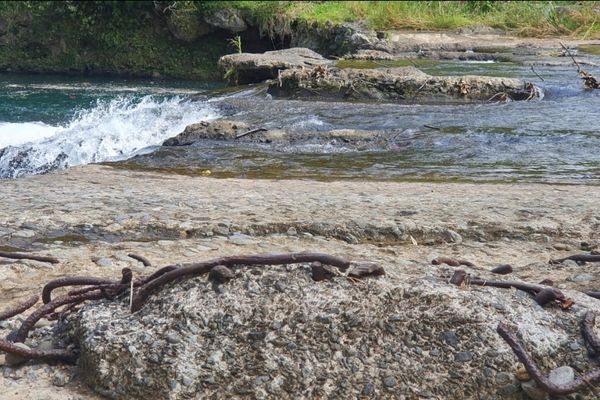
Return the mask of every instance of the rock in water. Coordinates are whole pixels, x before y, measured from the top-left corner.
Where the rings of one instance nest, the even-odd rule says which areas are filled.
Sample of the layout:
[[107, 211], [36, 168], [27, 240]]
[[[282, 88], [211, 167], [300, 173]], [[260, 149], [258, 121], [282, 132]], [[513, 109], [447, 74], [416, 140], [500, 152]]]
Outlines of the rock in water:
[[319, 54], [307, 48], [296, 47], [290, 49], [270, 51], [260, 54], [245, 53], [237, 54], [232, 54], [221, 57], [218, 62], [219, 67], [223, 72], [232, 71], [235, 76], [235, 84], [256, 83], [261, 82], [265, 80], [277, 78], [280, 71], [292, 68], [311, 68], [317, 65], [332, 65], [333, 61], [326, 59]]
[[[173, 283], [154, 292], [140, 311], [130, 314], [127, 300], [90, 303], [68, 318], [69, 332], [80, 348], [80, 372], [84, 380], [97, 391], [113, 399], [188, 399], [200, 395], [204, 398], [320, 399], [325, 398], [359, 398], [362, 394], [378, 398], [415, 398], [424, 393], [433, 398], [468, 400], [477, 393], [482, 398], [522, 399], [517, 384], [495, 379], [498, 374], [513, 376], [518, 360], [496, 331], [499, 322], [511, 322], [524, 339], [524, 343], [536, 360], [564, 360], [590, 368], [595, 367], [583, 351], [574, 352], [562, 345], [581, 339], [578, 313], [538, 307], [529, 296], [520, 296], [513, 291], [486, 287], [472, 287], [467, 290], [448, 284], [446, 274], [440, 274], [440, 266], [423, 265], [419, 271], [408, 272], [386, 265], [387, 275], [356, 284], [341, 276], [315, 283], [307, 265], [292, 267], [238, 268], [234, 278], [216, 291], [205, 276]], [[581, 293], [565, 291], [582, 308], [598, 309], [597, 301]], [[452, 332], [459, 340], [440, 340], [444, 332]], [[498, 303], [507, 305], [501, 312], [493, 305]], [[592, 399], [594, 394], [583, 392], [583, 398]]]

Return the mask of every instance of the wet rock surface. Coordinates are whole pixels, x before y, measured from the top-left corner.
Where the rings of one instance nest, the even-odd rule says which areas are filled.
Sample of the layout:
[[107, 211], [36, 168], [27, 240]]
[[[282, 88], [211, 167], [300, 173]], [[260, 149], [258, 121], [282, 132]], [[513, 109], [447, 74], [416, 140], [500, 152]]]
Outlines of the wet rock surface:
[[[102, 394], [114, 399], [158, 397], [166, 399], [183, 399], [200, 392], [209, 397], [288, 398], [358, 397], [365, 389], [374, 396], [412, 398], [426, 392], [435, 398], [458, 399], [481, 397], [515, 399], [523, 398], [519, 382], [498, 385], [499, 374], [505, 373], [512, 381], [517, 366], [514, 355], [494, 330], [500, 321], [510, 321], [544, 368], [553, 369], [565, 361], [591, 370], [595, 366], [584, 350], [573, 351], [566, 344], [580, 339], [579, 322], [584, 309], [599, 309], [597, 301], [577, 292], [567, 292], [578, 304], [572, 311], [537, 307], [531, 298], [515, 291], [490, 288], [463, 289], [449, 286], [446, 281], [450, 270], [421, 264], [401, 267], [394, 263], [384, 266], [392, 272], [384, 277], [366, 279], [357, 284], [342, 277], [316, 283], [311, 280], [308, 266], [269, 267], [260, 270], [245, 268], [236, 269], [234, 279], [216, 289], [203, 277], [175, 284], [153, 294], [141, 311], [129, 314], [126, 301], [88, 305], [70, 321], [72, 335], [81, 348], [80, 368], [84, 380]], [[550, 379], [565, 380], [563, 371], [573, 373], [573, 369], [562, 367], [550, 373]], [[447, 340], [450, 329], [457, 338], [449, 344]], [[276, 289], [275, 282], [284, 283], [284, 292]], [[487, 377], [482, 373], [486, 368], [494, 370]], [[495, 307], [499, 303], [506, 305], [501, 309]]]
[[[140, 396], [146, 383], [161, 393], [168, 389], [175, 397], [193, 392], [244, 398], [316, 398], [343, 393], [346, 397], [369, 396], [376, 398], [477, 398], [476, 387], [489, 398], [517, 399], [524, 395], [522, 384], [514, 378], [519, 363], [493, 329], [500, 320], [512, 324], [545, 373], [566, 365], [582, 372], [594, 368], [578, 330], [582, 312], [597, 308], [600, 302], [578, 292], [598, 289], [597, 263], [547, 263], [590, 248], [598, 241], [597, 187], [589, 186], [451, 184], [336, 181], [332, 182], [219, 179], [139, 172], [90, 165], [42, 176], [0, 182], [0, 191], [10, 199], [0, 211], [0, 246], [5, 251], [26, 251], [58, 257], [62, 263], [54, 265], [27, 260], [0, 259], [0, 299], [8, 306], [39, 292], [46, 281], [68, 275], [87, 275], [116, 279], [127, 266], [137, 278], [165, 265], [206, 260], [222, 256], [310, 250], [340, 255], [353, 260], [376, 261], [385, 268], [386, 275], [352, 282], [340, 277], [314, 282], [308, 265], [233, 270], [234, 278], [209, 281], [204, 277], [174, 284], [150, 296], [148, 304], [133, 316], [128, 311], [128, 300], [90, 304], [72, 320], [71, 333], [92, 360], [107, 359], [94, 366], [44, 366], [38, 372], [34, 363], [5, 367], [1, 384], [5, 398], [94, 399], [104, 398], [83, 387], [81, 374], [101, 393], [118, 398], [127, 388], [114, 386], [119, 378], [132, 382], [131, 396]], [[461, 289], [446, 283], [456, 267], [430, 265], [432, 259], [442, 256], [466, 259], [476, 264], [466, 272], [485, 279], [511, 279], [535, 283], [548, 278], [577, 304], [569, 311], [539, 307], [529, 295], [520, 291], [477, 286]], [[25, 344], [33, 349], [52, 338], [52, 347], [65, 348], [70, 342], [50, 324], [35, 329]], [[128, 371], [168, 374], [170, 380], [147, 380], [136, 374], [124, 375]], [[501, 277], [488, 271], [499, 264], [512, 264], [514, 273]], [[2, 337], [19, 325], [19, 317], [0, 323]], [[149, 258], [155, 267], [146, 267], [129, 256], [132, 252]], [[300, 361], [313, 369], [302, 371]], [[587, 273], [586, 280], [571, 279]], [[582, 399], [594, 398], [584, 391]], [[312, 385], [307, 393], [299, 390]]]
[[220, 58], [218, 64], [219, 68], [225, 72], [230, 71], [230, 80], [238, 84], [252, 83], [261, 82], [268, 79], [277, 78], [280, 71], [292, 68], [310, 68], [317, 65], [331, 65], [333, 61], [325, 59], [323, 56], [307, 48], [296, 47], [290, 49], [270, 51], [260, 54], [243, 53], [226, 55]]
[[342, 99], [357, 100], [375, 100], [401, 102], [430, 101], [434, 100], [441, 101], [487, 101], [526, 100], [535, 99], [543, 96], [542, 90], [531, 83], [517, 79], [466, 75], [462, 76], [433, 76], [426, 74], [414, 67], [364, 69], [316, 67], [312, 69], [294, 69], [283, 71], [277, 79], [269, 83], [269, 93], [276, 96], [296, 98], [314, 97], [338, 100]]

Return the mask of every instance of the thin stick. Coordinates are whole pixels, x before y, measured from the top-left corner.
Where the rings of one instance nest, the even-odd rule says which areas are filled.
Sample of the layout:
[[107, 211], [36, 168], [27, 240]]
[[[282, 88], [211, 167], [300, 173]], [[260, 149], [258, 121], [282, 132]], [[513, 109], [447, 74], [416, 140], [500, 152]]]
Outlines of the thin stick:
[[251, 134], [254, 133], [258, 132], [267, 131], [267, 129], [263, 128], [255, 128], [237, 135], [235, 138], [236, 140]]
[[570, 51], [563, 43], [559, 42], [559, 43], [561, 46], [567, 53], [573, 61], [577, 68], [578, 72], [581, 72], [582, 70], [579, 64], [575, 59], [571, 52]]
[[52, 264], [56, 264], [60, 262], [57, 258], [48, 256], [37, 256], [24, 253], [8, 252], [0, 251], [0, 257], [12, 259], [26, 259], [43, 262], [47, 262]]
[[533, 73], [543, 82], [545, 81], [535, 70], [532, 64], [531, 66], [530, 66]]

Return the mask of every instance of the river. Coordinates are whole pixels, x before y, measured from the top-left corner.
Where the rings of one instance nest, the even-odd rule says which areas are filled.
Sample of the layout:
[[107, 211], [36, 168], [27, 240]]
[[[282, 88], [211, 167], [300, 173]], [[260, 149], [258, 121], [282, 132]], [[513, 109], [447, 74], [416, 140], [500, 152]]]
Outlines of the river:
[[[600, 185], [600, 91], [585, 91], [573, 65], [539, 65], [532, 71], [529, 65], [509, 62], [475, 62], [453, 61], [427, 62], [416, 60], [418, 67], [430, 74], [471, 74], [516, 77], [530, 80], [544, 89], [544, 99], [530, 102], [419, 104], [345, 103], [272, 99], [260, 86], [225, 90], [222, 84], [214, 82], [177, 82], [0, 74], [0, 178], [15, 178], [83, 164], [104, 162], [125, 168], [146, 169], [195, 175], [210, 172], [216, 177], [343, 179], [446, 181], [569, 183]], [[192, 123], [221, 117], [242, 120], [267, 128], [282, 128], [303, 131], [322, 131], [346, 128], [385, 131], [388, 138], [384, 144], [359, 149], [346, 147], [341, 143], [311, 143], [294, 146], [213, 142], [190, 148], [161, 148], [160, 144]], [[600, 76], [600, 68], [586, 67], [589, 72]]]

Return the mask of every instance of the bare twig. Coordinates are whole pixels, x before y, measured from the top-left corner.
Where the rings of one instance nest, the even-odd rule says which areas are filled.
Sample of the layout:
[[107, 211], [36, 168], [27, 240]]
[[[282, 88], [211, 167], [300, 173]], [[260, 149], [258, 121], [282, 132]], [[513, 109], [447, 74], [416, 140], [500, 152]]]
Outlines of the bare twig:
[[263, 128], [255, 128], [242, 133], [235, 136], [235, 139], [239, 139], [248, 135], [259, 132], [267, 131], [267, 129]]
[[532, 72], [543, 82], [545, 81], [535, 70], [533, 65], [530, 66]]
[[473, 267], [476, 265], [471, 262], [465, 260], [452, 258], [448, 257], [438, 257], [432, 260], [432, 265], [437, 265], [446, 264], [450, 266], [458, 266], [463, 265], [471, 267]]

